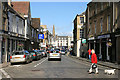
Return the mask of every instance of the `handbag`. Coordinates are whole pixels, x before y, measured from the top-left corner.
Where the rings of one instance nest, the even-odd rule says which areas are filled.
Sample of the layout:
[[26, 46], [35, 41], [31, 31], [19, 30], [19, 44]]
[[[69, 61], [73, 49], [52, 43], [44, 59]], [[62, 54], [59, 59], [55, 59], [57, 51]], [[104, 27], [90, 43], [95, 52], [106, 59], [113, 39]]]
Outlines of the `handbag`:
[[95, 63], [92, 65], [92, 69], [98, 68], [97, 67], [97, 65]]

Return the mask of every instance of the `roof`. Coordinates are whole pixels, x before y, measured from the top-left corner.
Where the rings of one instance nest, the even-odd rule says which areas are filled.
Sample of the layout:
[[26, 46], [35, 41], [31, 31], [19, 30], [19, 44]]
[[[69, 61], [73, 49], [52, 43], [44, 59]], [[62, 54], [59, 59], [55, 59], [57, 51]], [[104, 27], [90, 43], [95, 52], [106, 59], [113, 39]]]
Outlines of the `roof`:
[[40, 18], [33, 18], [31, 19], [32, 25], [32, 27], [36, 28], [40, 28]]
[[17, 12], [10, 6], [8, 4], [7, 8], [8, 6], [9, 11], [15, 14], [19, 17], [23, 19], [25, 18], [22, 16]]
[[18, 12], [21, 14], [28, 15], [30, 7], [30, 2], [26, 1], [21, 1], [23, 2], [12, 2], [13, 8]]

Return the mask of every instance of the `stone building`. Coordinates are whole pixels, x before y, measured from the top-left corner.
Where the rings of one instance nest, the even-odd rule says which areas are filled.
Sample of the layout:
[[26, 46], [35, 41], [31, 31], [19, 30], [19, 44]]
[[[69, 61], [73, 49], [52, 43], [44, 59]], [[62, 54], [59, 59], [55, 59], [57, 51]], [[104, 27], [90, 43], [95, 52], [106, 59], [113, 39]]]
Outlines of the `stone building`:
[[68, 48], [68, 36], [58, 36], [56, 41], [57, 41], [56, 47], [57, 46], [60, 48], [64, 48], [62, 47], [67, 48]]
[[80, 57], [80, 51], [81, 41], [84, 37], [84, 33], [83, 26], [85, 22], [85, 12], [83, 12], [83, 13], [79, 15], [77, 14], [73, 22], [74, 22], [73, 38], [74, 44], [73, 46], [74, 54], [78, 57]]
[[86, 35], [88, 42], [88, 48], [91, 49], [95, 49], [95, 51], [99, 59], [105, 61], [115, 62], [117, 61], [117, 57], [116, 50], [118, 47], [116, 47], [116, 38], [114, 33], [115, 33], [117, 29], [118, 31], [119, 26], [120, 25], [115, 23], [115, 22], [118, 18], [119, 13], [118, 15], [119, 8], [116, 6], [118, 6], [118, 2], [91, 2], [87, 4], [86, 17], [86, 30], [87, 28], [86, 32], [87, 36]]
[[7, 62], [7, 58], [6, 60], [7, 56], [7, 42], [8, 36], [7, 31], [8, 33], [8, 29], [7, 22], [8, 24], [7, 13], [7, 4], [8, 6], [7, 2], [4, 2], [0, 1], [0, 63], [3, 62]]

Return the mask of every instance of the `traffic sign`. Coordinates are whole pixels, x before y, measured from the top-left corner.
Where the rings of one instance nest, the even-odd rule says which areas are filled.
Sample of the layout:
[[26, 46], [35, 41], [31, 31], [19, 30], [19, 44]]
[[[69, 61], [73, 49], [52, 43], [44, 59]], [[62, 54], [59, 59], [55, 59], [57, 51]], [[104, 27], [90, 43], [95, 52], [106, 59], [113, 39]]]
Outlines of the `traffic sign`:
[[44, 39], [44, 34], [38, 34], [38, 39]]

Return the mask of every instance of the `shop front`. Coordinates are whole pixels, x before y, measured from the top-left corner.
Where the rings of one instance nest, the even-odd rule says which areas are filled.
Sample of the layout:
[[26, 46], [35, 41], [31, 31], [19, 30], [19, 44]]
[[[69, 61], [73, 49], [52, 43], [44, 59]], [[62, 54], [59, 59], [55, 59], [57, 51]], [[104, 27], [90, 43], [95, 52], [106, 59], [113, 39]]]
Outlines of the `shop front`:
[[112, 61], [112, 43], [111, 34], [107, 34], [105, 35], [101, 35], [97, 37], [97, 41], [98, 40], [96, 44], [96, 50], [99, 54], [99, 58], [100, 57], [102, 61]]

